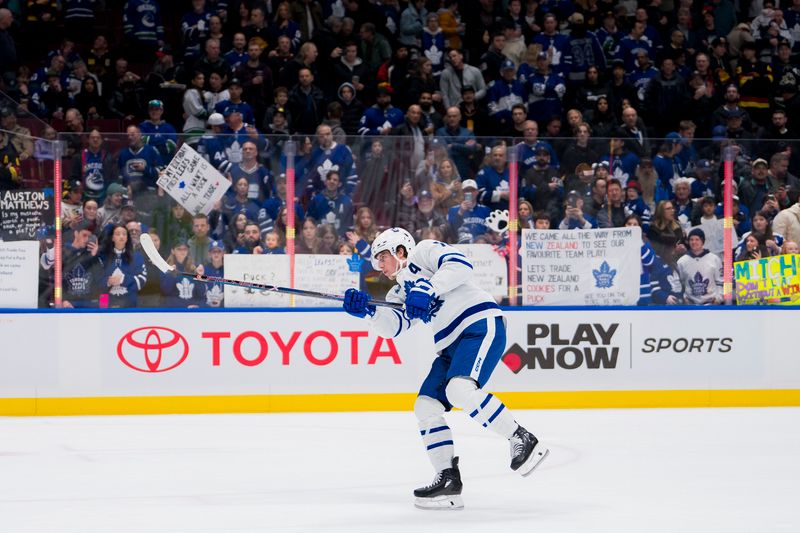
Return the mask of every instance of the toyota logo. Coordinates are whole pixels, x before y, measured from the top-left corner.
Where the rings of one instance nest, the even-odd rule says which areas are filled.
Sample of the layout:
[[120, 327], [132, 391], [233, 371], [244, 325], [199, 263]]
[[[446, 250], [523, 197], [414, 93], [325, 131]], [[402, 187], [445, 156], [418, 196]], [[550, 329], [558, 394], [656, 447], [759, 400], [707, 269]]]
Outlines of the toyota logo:
[[150, 326], [136, 329], [129, 332], [120, 339], [117, 348], [117, 354], [120, 360], [131, 369], [141, 372], [149, 373], [166, 372], [182, 364], [188, 356], [188, 344], [185, 338], [177, 331], [164, 327]]

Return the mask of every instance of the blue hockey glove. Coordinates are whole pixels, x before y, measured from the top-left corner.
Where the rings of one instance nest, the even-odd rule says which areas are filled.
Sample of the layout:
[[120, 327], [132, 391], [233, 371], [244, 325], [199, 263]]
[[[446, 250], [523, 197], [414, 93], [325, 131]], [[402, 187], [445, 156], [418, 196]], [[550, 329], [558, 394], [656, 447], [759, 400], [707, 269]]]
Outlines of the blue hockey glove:
[[418, 279], [414, 287], [410, 289], [406, 302], [406, 314], [409, 319], [420, 319], [426, 323], [430, 321], [430, 309], [432, 300], [434, 296], [433, 289], [430, 283], [427, 279]]
[[349, 288], [344, 294], [343, 309], [349, 314], [363, 319], [368, 314], [371, 316], [375, 314], [377, 306], [368, 304], [370, 297], [368, 293], [357, 290], [353, 288]]

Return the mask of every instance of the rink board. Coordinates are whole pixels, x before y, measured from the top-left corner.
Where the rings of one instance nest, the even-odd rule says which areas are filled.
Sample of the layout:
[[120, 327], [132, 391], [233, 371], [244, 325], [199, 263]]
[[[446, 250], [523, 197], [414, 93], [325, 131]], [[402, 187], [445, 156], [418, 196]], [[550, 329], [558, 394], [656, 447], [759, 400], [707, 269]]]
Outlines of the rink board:
[[[0, 311], [0, 415], [52, 415], [407, 410], [412, 407], [416, 391], [434, 357], [432, 336], [424, 324], [389, 341], [373, 334], [365, 322], [335, 310], [287, 310], [264, 311], [44, 312]], [[580, 309], [507, 309], [508, 335], [507, 351], [488, 385], [512, 408], [705, 407], [710, 406], [800, 406], [800, 359], [795, 355], [799, 313], [791, 309]]]

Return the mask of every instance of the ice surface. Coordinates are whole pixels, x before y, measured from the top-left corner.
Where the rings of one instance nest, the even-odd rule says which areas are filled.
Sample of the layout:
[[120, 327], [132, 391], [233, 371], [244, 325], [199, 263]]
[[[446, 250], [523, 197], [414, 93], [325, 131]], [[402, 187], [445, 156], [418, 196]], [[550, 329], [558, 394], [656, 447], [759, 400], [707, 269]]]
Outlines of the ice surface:
[[517, 411], [517, 419], [549, 444], [552, 454], [528, 479], [510, 472], [508, 442], [472, 423], [462, 412], [448, 415], [454, 434], [465, 488], [463, 512], [423, 511], [413, 508], [412, 488], [430, 483], [433, 476], [412, 413], [304, 414], [32, 418], [0, 418], [0, 529], [3, 533], [296, 532], [381, 532], [412, 531], [446, 533], [520, 531], [543, 532], [779, 532], [800, 531], [800, 408], [763, 408], [759, 409], [698, 409]]

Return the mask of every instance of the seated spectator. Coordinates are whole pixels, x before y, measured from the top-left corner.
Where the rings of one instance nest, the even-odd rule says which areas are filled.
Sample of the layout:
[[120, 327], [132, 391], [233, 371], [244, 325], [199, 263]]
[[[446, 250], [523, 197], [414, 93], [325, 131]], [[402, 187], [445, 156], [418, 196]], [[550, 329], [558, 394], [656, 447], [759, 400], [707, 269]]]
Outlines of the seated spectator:
[[337, 231], [332, 224], [323, 223], [318, 226], [317, 231], [320, 243], [315, 253], [326, 255], [335, 255], [338, 249], [338, 244], [341, 240]]
[[[463, 199], [463, 193], [461, 189], [461, 178], [453, 161], [446, 158], [439, 161], [435, 179], [427, 184], [427, 188], [431, 191], [438, 211], [445, 215], [451, 207], [460, 204]], [[422, 188], [426, 187], [425, 183]]]
[[597, 227], [596, 219], [584, 212], [584, 198], [578, 192], [573, 190], [568, 193], [566, 201], [565, 211], [565, 215], [558, 225], [558, 229], [564, 230], [569, 229], [589, 229]]
[[774, 233], [781, 234], [785, 240], [791, 241], [796, 243], [800, 242], [800, 200], [786, 209], [781, 210], [774, 218], [772, 224], [772, 229]]
[[234, 249], [243, 244], [244, 234], [244, 229], [247, 222], [247, 218], [245, 214], [241, 212], [230, 218], [223, 240], [225, 247], [226, 253], [231, 253]]
[[516, 68], [513, 61], [507, 59], [502, 62], [499, 71], [501, 75], [499, 79], [489, 82], [486, 97], [486, 104], [489, 112], [489, 116], [495, 128], [501, 131], [506, 130], [512, 124], [512, 107], [516, 104], [521, 104], [525, 102], [527, 92], [523, 83], [516, 79]]
[[154, 147], [161, 157], [161, 166], [166, 166], [171, 161], [177, 150], [177, 133], [174, 127], [170, 124], [162, 119], [164, 111], [164, 103], [160, 100], [151, 100], [148, 104], [148, 111], [149, 119], [142, 122], [139, 127], [142, 134], [145, 144]]
[[672, 267], [676, 268], [678, 258], [686, 252], [684, 232], [675, 216], [675, 208], [671, 201], [665, 200], [658, 203], [647, 234], [648, 240], [657, 254], [664, 262]]
[[203, 135], [200, 139], [195, 150], [201, 155], [223, 174], [227, 174], [232, 164], [229, 159], [228, 152], [226, 148], [226, 138], [222, 134], [225, 123], [224, 117], [218, 113], [212, 113], [209, 117], [207, 123], [211, 130]]
[[261, 228], [262, 232], [266, 232], [272, 229], [274, 221], [269, 216], [265, 210], [261, 208], [259, 203], [254, 200], [249, 198], [250, 184], [248, 178], [243, 176], [238, 178], [234, 183], [231, 194], [227, 194], [223, 201], [223, 210], [231, 220], [239, 213], [244, 213], [247, 219], [256, 222]]
[[216, 112], [216, 106], [221, 102], [230, 100], [230, 94], [229, 89], [225, 88], [221, 77], [218, 73], [211, 73], [207, 82], [208, 89], [203, 92], [203, 99], [208, 115]]
[[169, 200], [154, 210], [152, 224], [156, 231], [159, 235], [166, 249], [171, 249], [176, 242], [181, 241], [187, 242], [192, 233], [192, 218], [186, 211], [184, 207], [170, 198]]
[[344, 193], [351, 195], [358, 185], [358, 178], [352, 152], [348, 146], [334, 141], [332, 129], [329, 125], [321, 124], [316, 127], [317, 144], [311, 153], [307, 171], [304, 177], [307, 191], [300, 191], [308, 197], [314, 194], [327, 188], [326, 177], [330, 171], [337, 171], [342, 184]]
[[[197, 275], [224, 278], [224, 244], [218, 240], [213, 240], [209, 242], [207, 253], [207, 261], [203, 264], [197, 265], [195, 272]], [[205, 295], [201, 300], [203, 306], [214, 308], [224, 307], [224, 285], [219, 282], [207, 282], [202, 285], [202, 291]]]
[[147, 279], [147, 272], [142, 255], [133, 250], [133, 244], [125, 227], [121, 225], [113, 225], [99, 258], [103, 266], [103, 274], [99, 279], [101, 292], [108, 292], [108, 306], [113, 308], [124, 307], [137, 307], [137, 301], [138, 291], [144, 287]]
[[716, 195], [715, 184], [712, 178], [712, 163], [707, 159], [701, 159], [696, 162], [694, 166], [694, 175], [695, 179], [691, 185], [691, 197], [694, 199], [708, 196], [715, 197]]
[[371, 258], [371, 245], [377, 236], [379, 232], [373, 211], [369, 207], [363, 206], [356, 211], [353, 227], [345, 233], [345, 238], [354, 251], [351, 253], [356, 253], [363, 259], [368, 262]]
[[577, 126], [575, 140], [567, 147], [562, 156], [561, 161], [564, 168], [569, 169], [576, 168], [578, 164], [583, 163], [593, 164], [599, 159], [599, 155], [595, 150], [590, 142], [591, 132], [591, 127], [585, 123], [581, 123]]
[[477, 174], [475, 180], [477, 184], [478, 192], [477, 199], [479, 203], [488, 207], [490, 211], [498, 209], [503, 210], [508, 209], [509, 191], [509, 171], [507, 161], [507, 153], [505, 145], [498, 145], [491, 148], [490, 160], [489, 164], [482, 167]]
[[112, 183], [108, 188], [105, 200], [102, 207], [97, 211], [98, 224], [101, 229], [108, 224], [115, 224], [119, 222], [121, 209], [124, 203], [128, 200], [127, 191], [123, 186], [117, 183]]
[[241, 178], [247, 179], [248, 184], [248, 189], [247, 198], [257, 203], [261, 203], [272, 195], [274, 185], [269, 170], [258, 162], [258, 149], [255, 142], [248, 140], [242, 143], [242, 162], [232, 164], [228, 176], [231, 182], [236, 183]]
[[[58, 158], [57, 149], [58, 134], [55, 129], [48, 125], [44, 129], [43, 138], [36, 140], [34, 144], [33, 156], [36, 161], [53, 161]], [[6, 142], [16, 151], [7, 133], [3, 135], [3, 141]]]
[[700, 228], [693, 228], [688, 236], [689, 250], [677, 262], [677, 270], [684, 288], [684, 299], [688, 304], [701, 305], [721, 304], [723, 300], [722, 288], [723, 284], [722, 271], [722, 263], [719, 257], [705, 249], [705, 234]]
[[[644, 229], [642, 235], [641, 258], [642, 271], [640, 275], [640, 298], [636, 305], [662, 304], [673, 305], [679, 303], [682, 298], [682, 288], [677, 274], [660, 259], [646, 239]], [[636, 215], [629, 215], [625, 222], [625, 227], [640, 227], [640, 221]]]
[[264, 235], [261, 254], [285, 254], [285, 244], [283, 241], [282, 236], [278, 231], [274, 230]]
[[183, 272], [190, 274], [196, 274], [196, 266], [190, 254], [186, 239], [178, 239], [171, 248], [171, 252], [167, 260], [168, 264], [176, 268], [161, 274], [160, 279], [163, 306], [169, 308], [198, 308], [204, 298], [203, 283], [191, 277], [179, 274]]
[[[72, 231], [71, 242], [65, 242], [62, 254], [62, 266], [63, 286], [62, 307], [67, 308], [76, 308], [97, 307], [97, 289], [102, 274], [103, 266], [98, 256], [99, 248], [97, 238], [90, 227], [90, 223], [87, 219], [76, 224]], [[41, 256], [40, 264], [44, 270], [51, 270], [55, 264], [55, 253], [54, 248], [50, 248]]]
[[528, 169], [521, 179], [518, 194], [532, 205], [532, 211], [538, 211], [543, 212], [549, 216], [554, 225], [562, 218], [561, 207], [564, 190], [564, 184], [559, 175], [559, 171], [551, 165], [551, 151], [543, 144], [536, 149], [534, 165]]
[[203, 72], [196, 70], [191, 79], [190, 86], [184, 94], [183, 101], [183, 107], [185, 119], [182, 131], [187, 142], [196, 145], [200, 137], [205, 131], [205, 125], [208, 114], [205, 104], [203, 92], [206, 78]]
[[781, 255], [796, 254], [800, 253], [800, 246], [796, 243], [792, 241], [784, 241], [784, 245], [781, 248]]
[[210, 243], [209, 232], [210, 227], [209, 225], [208, 216], [203, 213], [197, 213], [192, 218], [192, 236], [188, 239], [187, 244], [191, 255], [198, 264], [206, 263], [208, 259], [209, 243]]
[[97, 129], [93, 129], [88, 136], [87, 147], [83, 149], [73, 158], [70, 174], [70, 180], [80, 180], [84, 186], [86, 197], [100, 199], [104, 198], [106, 189], [112, 182], [116, 182], [119, 178], [119, 169], [112, 154], [103, 148], [103, 136]]
[[353, 219], [353, 206], [351, 198], [344, 192], [338, 171], [330, 170], [325, 177], [325, 188], [312, 197], [308, 210], [308, 214], [315, 219], [334, 226], [340, 235], [344, 236], [346, 231], [351, 227]]
[[602, 228], [623, 227], [625, 220], [627, 214], [624, 202], [623, 191], [621, 183], [616, 179], [610, 179], [607, 184], [607, 193], [606, 200], [604, 204], [597, 214], [598, 227]]
[[448, 235], [448, 221], [445, 215], [439, 210], [435, 209], [436, 205], [432, 193], [426, 189], [419, 190], [417, 201], [417, 211], [413, 219], [413, 226], [408, 228], [417, 239], [421, 238], [422, 230], [426, 228], [438, 227], [444, 235]]
[[129, 193], [135, 201], [138, 195], [145, 191], [155, 191], [158, 177], [158, 169], [161, 164], [161, 158], [155, 148], [144, 144], [140, 128], [134, 124], [127, 127], [128, 147], [121, 150], [117, 157], [119, 172], [123, 185], [128, 188]]
[[0, 127], [5, 130], [10, 142], [16, 151], [20, 161], [30, 158], [33, 154], [33, 140], [29, 129], [21, 126], [17, 122], [17, 117], [15, 111], [8, 107], [3, 107], [0, 111]]
[[448, 220], [451, 234], [456, 235], [456, 242], [460, 244], [473, 243], [480, 236], [488, 231], [485, 220], [491, 212], [487, 206], [478, 204], [478, 185], [475, 180], [467, 179], [462, 182], [462, 189], [464, 193], [464, 199], [460, 205], [451, 207], [448, 213]]
[[685, 232], [687, 232], [691, 226], [691, 221], [695, 206], [690, 196], [691, 184], [694, 179], [682, 177], [675, 180], [673, 186], [674, 197], [673, 202], [675, 209], [675, 216]]
[[295, 243], [295, 254], [315, 254], [320, 249], [321, 241], [317, 232], [317, 221], [312, 217], [308, 215], [303, 222], [301, 232], [299, 237]]
[[650, 209], [641, 196], [642, 188], [640, 183], [635, 179], [631, 179], [625, 187], [625, 211], [628, 216], [633, 215], [637, 216], [637, 225], [643, 228], [643, 234], [646, 234], [649, 229], [652, 214]]
[[376, 104], [366, 110], [361, 118], [358, 133], [363, 136], [368, 136], [387, 135], [391, 133], [392, 129], [401, 125], [404, 120], [404, 115], [402, 111], [392, 106], [392, 97], [393, 89], [390, 85], [379, 84], [377, 89]]
[[[226, 100], [220, 100], [214, 107], [214, 112], [222, 114], [227, 120], [235, 110], [239, 112], [244, 126], [251, 125], [255, 125], [256, 121], [253, 108], [249, 103], [243, 100], [243, 86], [240, 78], [232, 78], [229, 83], [227, 89], [229, 98]], [[242, 126], [236, 127], [229, 124], [233, 131], [237, 131]]]
[[759, 158], [752, 162], [752, 169], [749, 177], [743, 177], [739, 185], [739, 196], [742, 203], [747, 207], [750, 212], [754, 212], [760, 210], [767, 198], [767, 196], [777, 189], [777, 184], [773, 182], [769, 173], [768, 164], [766, 160]]
[[739, 257], [743, 252], [746, 247], [745, 244], [747, 238], [753, 236], [758, 240], [759, 244], [764, 246], [768, 253], [763, 253], [762, 256], [766, 257], [780, 254], [782, 245], [785, 241], [782, 235], [778, 233], [774, 233], [765, 212], [759, 211], [753, 215], [751, 224], [752, 230], [744, 234], [744, 235], [735, 248], [733, 252], [734, 257]]
[[247, 220], [241, 233], [237, 237], [237, 242], [232, 252], [234, 254], [251, 254], [256, 255], [261, 254], [263, 250], [261, 244], [262, 233], [264, 235], [273, 230], [271, 229], [262, 232], [259, 224], [252, 220]]
[[449, 107], [445, 116], [445, 125], [436, 131], [436, 138], [446, 146], [449, 155], [458, 170], [458, 174], [466, 178], [470, 176], [475, 163], [480, 157], [482, 146], [477, 141], [474, 134], [468, 129], [460, 125], [462, 117], [459, 107]]

